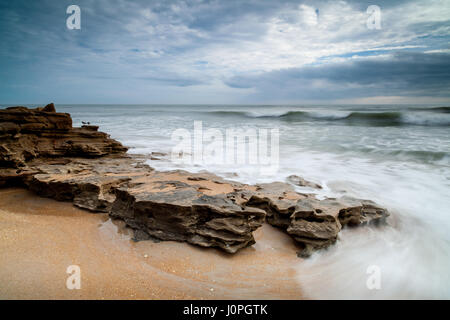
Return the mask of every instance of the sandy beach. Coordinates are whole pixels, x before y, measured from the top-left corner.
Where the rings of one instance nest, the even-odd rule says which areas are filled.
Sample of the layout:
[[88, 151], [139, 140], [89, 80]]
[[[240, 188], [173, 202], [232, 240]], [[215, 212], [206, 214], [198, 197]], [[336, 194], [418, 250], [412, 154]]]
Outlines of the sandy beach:
[[[303, 298], [300, 285], [296, 279], [296, 267], [301, 260], [296, 255], [297, 248], [289, 236], [266, 224], [255, 232], [256, 244], [232, 255], [213, 249], [204, 249], [187, 244], [169, 241], [157, 243], [150, 241], [133, 242], [130, 230], [111, 220], [107, 214], [95, 214], [76, 208], [70, 203], [39, 197], [22, 188], [0, 189], [0, 299], [298, 299]], [[65, 271], [69, 265], [78, 265], [81, 269], [81, 290], [70, 290], [66, 288], [66, 281], [69, 276]]]

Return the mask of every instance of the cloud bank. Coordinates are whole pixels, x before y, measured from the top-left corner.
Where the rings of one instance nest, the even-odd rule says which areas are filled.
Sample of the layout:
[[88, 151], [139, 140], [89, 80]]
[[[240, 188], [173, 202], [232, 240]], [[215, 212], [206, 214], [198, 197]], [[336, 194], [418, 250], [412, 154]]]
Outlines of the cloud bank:
[[[449, 102], [450, 20], [450, 1], [380, 1], [376, 3], [349, 1], [264, 1], [248, 0], [175, 1], [81, 0], [77, 2], [81, 9], [81, 30], [67, 30], [66, 25], [68, 1], [30, 1], [0, 2], [0, 103], [42, 103], [52, 100], [62, 103], [324, 103], [362, 101], [379, 101], [378, 97], [383, 97], [383, 101], [408, 102], [414, 101]], [[381, 7], [381, 30], [367, 28], [367, 7], [373, 3]]]

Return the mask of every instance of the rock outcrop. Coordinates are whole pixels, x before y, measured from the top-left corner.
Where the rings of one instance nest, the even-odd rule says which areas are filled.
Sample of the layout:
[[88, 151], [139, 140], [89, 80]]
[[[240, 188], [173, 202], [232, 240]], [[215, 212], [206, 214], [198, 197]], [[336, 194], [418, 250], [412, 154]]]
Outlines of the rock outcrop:
[[294, 185], [302, 187], [307, 187], [315, 189], [322, 189], [322, 186], [316, 183], [309, 181], [308, 181], [303, 178], [296, 175], [292, 175], [288, 177], [287, 176], [287, 181], [293, 184]]
[[92, 126], [84, 126], [80, 128], [73, 128], [70, 113], [57, 113], [52, 103], [43, 108], [31, 109], [24, 107], [12, 107], [0, 111], [0, 166], [17, 168], [26, 166], [26, 162], [36, 158], [72, 157], [98, 157], [107, 155], [124, 153], [127, 149], [118, 142], [110, 138], [107, 134], [97, 131], [98, 127]]
[[382, 222], [389, 215], [387, 211], [368, 200], [361, 200], [345, 197], [337, 199], [329, 198], [322, 200], [315, 199], [314, 195], [297, 193], [291, 186], [281, 183], [271, 183], [257, 186], [256, 192], [251, 195], [245, 205], [263, 209], [266, 213], [266, 219], [269, 224], [284, 230], [298, 243], [302, 249], [298, 254], [304, 257], [308, 256], [316, 250], [328, 247], [337, 240], [339, 232], [345, 225], [356, 226], [365, 224]]
[[40, 164], [36, 161], [29, 163], [38, 173], [24, 177], [27, 187], [39, 195], [63, 201], [72, 201], [75, 206], [95, 212], [107, 212], [111, 217], [121, 219], [134, 229], [136, 240], [151, 239], [183, 241], [205, 247], [217, 247], [231, 253], [255, 243], [252, 232], [262, 225], [266, 213], [260, 209], [242, 205], [243, 201], [236, 192], [242, 185], [227, 181], [210, 174], [191, 174], [185, 171], [157, 172], [144, 164], [142, 159], [121, 157], [123, 158], [79, 159], [70, 159], [65, 163]]
[[292, 184], [320, 188], [320, 186], [296, 176], [291, 176], [288, 183], [277, 182], [252, 186], [226, 180], [209, 173], [191, 173], [183, 171], [157, 172], [147, 165], [142, 157], [125, 155], [126, 148], [94, 126], [72, 127], [71, 115], [64, 113], [56, 113], [52, 104], [43, 108], [31, 109], [17, 107], [0, 110], [0, 187], [20, 183], [42, 196], [64, 201], [72, 201], [75, 206], [95, 212], [104, 212], [114, 218], [121, 219], [134, 230], [136, 240], [146, 239], [183, 241], [204, 247], [215, 247], [231, 253], [255, 243], [253, 232], [266, 221], [270, 224], [283, 230], [299, 244], [301, 256], [306, 256], [315, 250], [324, 248], [335, 242], [341, 229], [346, 225], [353, 226], [375, 221], [383, 221], [388, 215], [387, 211], [370, 201], [348, 198], [317, 200], [314, 195], [296, 192]]

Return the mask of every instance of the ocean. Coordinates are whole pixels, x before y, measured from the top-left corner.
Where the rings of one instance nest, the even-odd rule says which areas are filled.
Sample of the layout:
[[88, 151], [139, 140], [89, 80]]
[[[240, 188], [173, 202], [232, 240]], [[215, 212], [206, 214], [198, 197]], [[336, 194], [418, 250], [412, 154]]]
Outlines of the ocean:
[[[193, 171], [208, 170], [221, 176], [246, 183], [281, 181], [294, 174], [322, 185], [323, 189], [318, 192], [311, 189], [298, 187], [300, 192], [315, 192], [319, 198], [349, 196], [372, 200], [387, 208], [391, 213], [387, 226], [343, 230], [336, 245], [315, 254], [298, 265], [298, 278], [307, 297], [315, 298], [450, 298], [450, 107], [415, 105], [325, 105], [321, 106], [217, 105], [57, 105], [57, 111], [71, 113], [75, 127], [87, 122], [100, 126], [100, 130], [106, 132], [130, 148], [129, 153], [150, 154], [154, 152], [170, 154], [176, 143], [171, 137], [178, 128], [194, 133], [194, 123], [200, 121], [204, 130], [212, 128], [224, 133], [228, 128], [253, 129], [277, 129], [279, 133], [279, 160], [277, 170], [269, 174], [258, 174], [250, 164], [176, 163], [167, 157], [156, 154], [147, 162], [157, 170], [183, 169]], [[374, 265], [381, 272], [380, 288], [368, 289], [367, 282]]]

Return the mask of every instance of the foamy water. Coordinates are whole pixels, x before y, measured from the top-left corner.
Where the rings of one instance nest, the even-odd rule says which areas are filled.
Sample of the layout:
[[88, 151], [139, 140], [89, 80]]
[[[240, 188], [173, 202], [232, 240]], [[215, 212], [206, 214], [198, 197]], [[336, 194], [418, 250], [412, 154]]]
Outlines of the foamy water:
[[[131, 148], [130, 153], [170, 152], [176, 142], [171, 140], [172, 133], [180, 127], [193, 131], [194, 121], [202, 121], [203, 128], [218, 128], [224, 132], [226, 128], [278, 128], [280, 133], [280, 163], [278, 172], [270, 175], [260, 175], [252, 166], [224, 165], [176, 165], [167, 158], [148, 162], [159, 171], [180, 168], [192, 171], [208, 170], [229, 178], [247, 183], [282, 181], [289, 175], [296, 174], [325, 186], [318, 197], [347, 195], [374, 200], [392, 213], [387, 226], [376, 228], [343, 229], [336, 245], [298, 264], [298, 278], [306, 297], [318, 298], [450, 298], [450, 115], [448, 107], [429, 106], [248, 106], [60, 106], [57, 110], [71, 113], [76, 126], [85, 120], [90, 122]], [[381, 273], [381, 289], [369, 290], [366, 284], [368, 266], [378, 266]], [[299, 191], [309, 192], [313, 191], [299, 188]]]

